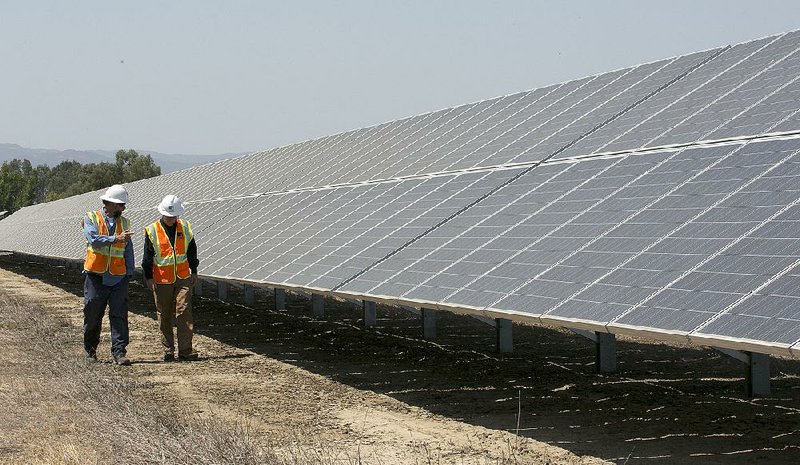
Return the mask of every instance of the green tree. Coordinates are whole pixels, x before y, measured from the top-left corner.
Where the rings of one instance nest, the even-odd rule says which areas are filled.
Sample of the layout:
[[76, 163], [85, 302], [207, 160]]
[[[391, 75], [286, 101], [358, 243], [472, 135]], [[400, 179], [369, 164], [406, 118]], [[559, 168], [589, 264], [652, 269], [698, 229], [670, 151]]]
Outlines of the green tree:
[[18, 210], [18, 192], [24, 181], [21, 169], [21, 160], [14, 159], [3, 163], [0, 167], [0, 211], [5, 211], [12, 212]]
[[34, 204], [46, 202], [48, 194], [50, 179], [50, 168], [46, 165], [37, 165], [34, 169], [32, 173], [35, 179], [35, 194], [33, 200]]
[[76, 161], [63, 161], [51, 169], [46, 192], [46, 201], [51, 201], [66, 197], [73, 194], [67, 194], [71, 186], [81, 178], [83, 170], [83, 165]]
[[120, 178], [118, 183], [125, 183], [161, 175], [161, 169], [156, 164], [150, 155], [141, 155], [132, 149], [128, 150], [119, 150], [116, 154], [116, 165], [120, 173]]
[[76, 161], [63, 161], [51, 169], [47, 165], [32, 166], [29, 160], [13, 160], [5, 162], [0, 167], [0, 211], [13, 212], [25, 206], [47, 201], [51, 201], [100, 189], [113, 184], [122, 184], [160, 175], [162, 170], [154, 162], [150, 155], [140, 155], [133, 149], [117, 151], [115, 163], [105, 162], [82, 165]]
[[37, 177], [41, 171], [33, 168], [29, 160], [24, 160], [15, 159], [4, 162], [0, 169], [0, 211], [5, 210], [11, 212], [15, 211], [25, 206], [33, 204], [36, 200], [36, 195], [39, 182]]

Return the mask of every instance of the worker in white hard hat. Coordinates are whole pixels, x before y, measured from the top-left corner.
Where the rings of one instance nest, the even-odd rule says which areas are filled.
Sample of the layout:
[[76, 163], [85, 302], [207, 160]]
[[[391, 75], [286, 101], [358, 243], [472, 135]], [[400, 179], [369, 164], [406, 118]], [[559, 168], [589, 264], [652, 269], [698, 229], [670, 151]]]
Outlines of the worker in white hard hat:
[[127, 346], [129, 342], [128, 311], [128, 285], [135, 268], [133, 245], [131, 239], [132, 233], [129, 220], [121, 215], [128, 201], [128, 191], [122, 185], [112, 185], [100, 198], [103, 203], [103, 209], [87, 212], [82, 221], [87, 247], [83, 273], [85, 274], [84, 291], [84, 347], [87, 359], [91, 361], [97, 361], [97, 350], [100, 340], [102, 321], [107, 305], [111, 330], [111, 353], [115, 364], [126, 366], [132, 364], [127, 356]]
[[163, 361], [175, 361], [175, 338], [173, 332], [173, 319], [177, 332], [177, 359], [184, 361], [198, 360], [199, 357], [193, 346], [192, 292], [197, 279], [197, 269], [199, 262], [197, 258], [197, 248], [190, 223], [181, 218], [185, 210], [181, 200], [174, 195], [166, 195], [157, 208], [161, 218], [145, 228], [145, 241], [142, 265], [146, 286], [153, 291], [161, 334], [161, 341], [164, 353]]

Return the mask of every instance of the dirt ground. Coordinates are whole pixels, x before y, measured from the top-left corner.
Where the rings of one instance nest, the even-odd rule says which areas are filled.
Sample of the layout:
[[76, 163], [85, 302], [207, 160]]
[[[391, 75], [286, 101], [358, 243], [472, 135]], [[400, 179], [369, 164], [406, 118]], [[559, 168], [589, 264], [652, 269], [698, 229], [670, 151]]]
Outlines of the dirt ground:
[[[132, 367], [116, 369], [142, 382], [137, 394], [145, 400], [222, 418], [245, 418], [263, 440], [330, 443], [380, 464], [433, 463], [490, 463], [513, 454], [520, 463], [601, 463], [596, 457], [619, 464], [787, 464], [800, 462], [800, 363], [787, 360], [772, 360], [772, 397], [745, 399], [742, 364], [710, 350], [623, 339], [617, 342], [617, 374], [595, 374], [593, 344], [565, 331], [514, 325], [514, 353], [501, 355], [494, 351], [494, 329], [472, 318], [443, 313], [439, 317], [439, 338], [434, 342], [423, 341], [418, 317], [402, 310], [378, 306], [378, 327], [369, 331], [361, 328], [362, 310], [351, 303], [327, 300], [324, 320], [311, 319], [310, 303], [300, 296], [287, 295], [287, 311], [275, 312], [272, 295], [259, 289], [253, 309], [242, 305], [241, 289], [231, 288], [227, 302], [216, 300], [216, 289], [207, 282], [202, 296], [195, 299], [196, 345], [202, 360], [189, 363], [162, 363], [152, 298], [138, 282], [130, 289]], [[27, 262], [0, 255], [0, 292], [39, 302], [59, 301], [52, 311], [65, 317], [75, 326], [74, 347], [64, 348], [81, 356], [82, 278], [79, 271]], [[101, 361], [110, 362], [107, 322], [100, 350]]]

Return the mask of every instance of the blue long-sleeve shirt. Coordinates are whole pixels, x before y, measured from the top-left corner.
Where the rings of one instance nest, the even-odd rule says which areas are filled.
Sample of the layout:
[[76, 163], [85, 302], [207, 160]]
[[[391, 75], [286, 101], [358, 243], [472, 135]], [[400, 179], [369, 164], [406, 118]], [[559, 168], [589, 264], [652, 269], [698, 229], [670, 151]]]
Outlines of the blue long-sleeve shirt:
[[[88, 243], [95, 247], [107, 247], [114, 243], [115, 235], [101, 235], [88, 216], [84, 216], [83, 222], [84, 226], [84, 235]], [[128, 240], [125, 247], [124, 256], [126, 267], [126, 275], [129, 277], [133, 275], [135, 267], [134, 250], [132, 240]], [[107, 286], [113, 286], [120, 282], [124, 276], [120, 275], [114, 275], [106, 271], [103, 275], [103, 284]], [[117, 218], [109, 217], [103, 215], [109, 232], [116, 231], [116, 226]]]

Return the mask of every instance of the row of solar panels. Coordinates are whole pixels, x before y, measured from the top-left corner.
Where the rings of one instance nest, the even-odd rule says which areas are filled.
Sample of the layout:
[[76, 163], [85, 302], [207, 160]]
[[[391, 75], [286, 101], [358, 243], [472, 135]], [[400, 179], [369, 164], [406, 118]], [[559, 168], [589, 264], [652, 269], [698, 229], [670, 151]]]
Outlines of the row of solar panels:
[[[616, 332], [647, 330], [739, 347], [748, 341], [762, 352], [789, 354], [800, 347], [800, 227], [800, 138], [668, 150], [550, 163], [534, 168], [492, 169], [386, 182], [198, 203], [188, 213], [202, 248], [203, 275], [335, 292], [343, 295], [498, 316], [510, 313], [546, 323]], [[39, 231], [58, 240], [45, 243], [31, 240], [30, 224], [3, 230], [4, 247], [41, 255], [76, 258], [84, 254], [77, 222], [54, 219], [37, 225]], [[128, 215], [139, 229], [159, 216], [152, 209], [132, 211]]]
[[[165, 184], [190, 201], [385, 179], [490, 166], [539, 161], [553, 155], [559, 158], [623, 151], [771, 133], [800, 131], [800, 115], [797, 103], [800, 96], [800, 30], [736, 45], [645, 64], [530, 91], [429, 113], [168, 174], [157, 180], [134, 183], [131, 207], [138, 208], [158, 204]], [[56, 206], [63, 217], [91, 203], [97, 193], [21, 210], [17, 215], [35, 220], [38, 209]]]
[[[800, 127], [797, 80], [800, 75], [800, 33], [794, 32], [742, 44], [643, 65], [545, 88], [374, 126], [132, 183], [128, 215], [138, 231], [159, 216], [152, 207], [167, 192], [189, 199], [186, 217], [193, 223], [201, 251], [202, 275], [328, 292], [333, 294], [618, 333], [632, 332], [784, 355], [800, 354], [800, 306], [796, 268], [800, 260], [798, 138], [764, 138], [766, 134], [796, 132]], [[81, 258], [85, 252], [78, 224], [83, 211], [98, 208], [98, 192], [22, 209], [0, 223], [0, 249], [64, 258]], [[733, 142], [701, 144], [697, 142], [740, 138]]]

